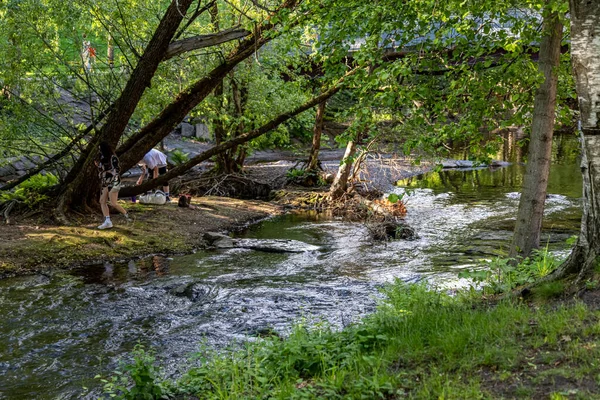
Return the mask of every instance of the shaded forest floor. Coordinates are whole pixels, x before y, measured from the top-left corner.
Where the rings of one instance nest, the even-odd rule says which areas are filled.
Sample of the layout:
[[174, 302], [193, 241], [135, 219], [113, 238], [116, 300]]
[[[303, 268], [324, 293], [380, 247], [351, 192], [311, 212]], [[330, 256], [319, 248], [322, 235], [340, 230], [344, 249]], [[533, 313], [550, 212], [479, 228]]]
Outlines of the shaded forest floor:
[[98, 230], [97, 227], [101, 221], [101, 215], [82, 216], [71, 226], [40, 224], [34, 217], [24, 220], [17, 219], [16, 225], [0, 224], [0, 277], [80, 264], [127, 259], [156, 253], [167, 254], [187, 253], [203, 244], [202, 236], [204, 232], [231, 230], [256, 220], [280, 213], [280, 208], [267, 202], [216, 197], [193, 198], [192, 203], [197, 209], [179, 208], [176, 201], [163, 206], [143, 204], [120, 200], [120, 204], [128, 210], [133, 221], [128, 224], [121, 215], [112, 215], [114, 228], [107, 230]]

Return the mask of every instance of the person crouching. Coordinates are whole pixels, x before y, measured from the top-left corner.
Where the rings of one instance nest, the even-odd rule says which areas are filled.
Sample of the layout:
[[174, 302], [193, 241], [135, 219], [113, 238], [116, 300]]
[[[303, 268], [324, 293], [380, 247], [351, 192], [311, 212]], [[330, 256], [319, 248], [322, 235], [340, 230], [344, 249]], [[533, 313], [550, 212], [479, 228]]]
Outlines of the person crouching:
[[[167, 173], [167, 158], [165, 154], [155, 149], [151, 149], [138, 164], [142, 167], [142, 172], [136, 184], [141, 185], [147, 172], [149, 181]], [[168, 184], [162, 187], [165, 194], [167, 202], [171, 201], [170, 197], [169, 188]]]

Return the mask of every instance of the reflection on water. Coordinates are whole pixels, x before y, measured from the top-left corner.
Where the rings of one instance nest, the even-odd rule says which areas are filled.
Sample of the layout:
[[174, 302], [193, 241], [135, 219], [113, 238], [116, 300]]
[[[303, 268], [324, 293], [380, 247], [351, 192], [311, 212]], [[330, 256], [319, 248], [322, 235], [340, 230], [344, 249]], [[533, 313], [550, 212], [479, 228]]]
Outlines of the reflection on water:
[[[491, 151], [490, 158], [497, 160], [505, 161], [517, 164], [527, 162], [528, 144], [529, 136], [521, 129], [512, 128], [503, 133], [492, 133], [484, 134], [483, 140], [480, 144], [481, 147]], [[575, 164], [579, 155], [580, 147], [575, 133], [561, 133], [555, 132], [552, 144], [552, 162], [560, 164]], [[471, 153], [472, 147], [472, 143], [466, 143], [450, 142], [446, 144], [448, 150], [446, 156], [453, 159], [468, 160], [475, 156]]]
[[[170, 375], [180, 373], [180, 363], [203, 342], [219, 348], [235, 341], [248, 340], [269, 326], [285, 333], [294, 321], [303, 316], [327, 320], [339, 328], [373, 310], [379, 286], [395, 278], [413, 282], [425, 279], [442, 286], [460, 286], [466, 283], [456, 278], [459, 271], [478, 265], [481, 261], [506, 252], [511, 235], [523, 171], [519, 164], [507, 168], [438, 172], [404, 181], [394, 192], [410, 191], [407, 221], [419, 234], [418, 240], [375, 243], [369, 241], [366, 228], [360, 224], [324, 219], [317, 215], [290, 215], [263, 222], [240, 235], [256, 239], [292, 239], [312, 245], [300, 253], [272, 253], [241, 249], [202, 251], [170, 260], [157, 256], [122, 264], [106, 264], [80, 268], [71, 272], [48, 276], [40, 275], [3, 280], [0, 285], [0, 397], [14, 399], [82, 398], [82, 386], [99, 389], [93, 375], [113, 370], [118, 358], [140, 342], [155, 350]], [[552, 166], [543, 241], [556, 251], [567, 249], [564, 241], [578, 230], [581, 183], [577, 166], [574, 162], [563, 162]]]

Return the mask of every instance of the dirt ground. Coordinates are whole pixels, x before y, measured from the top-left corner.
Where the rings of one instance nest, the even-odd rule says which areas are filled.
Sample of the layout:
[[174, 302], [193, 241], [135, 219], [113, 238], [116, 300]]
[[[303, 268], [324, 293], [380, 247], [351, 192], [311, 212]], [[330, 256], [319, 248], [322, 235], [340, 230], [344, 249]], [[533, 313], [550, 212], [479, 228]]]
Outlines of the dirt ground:
[[203, 245], [202, 233], [210, 231], [230, 231], [250, 223], [283, 212], [279, 206], [267, 202], [208, 196], [210, 197], [193, 198], [192, 203], [197, 209], [180, 208], [175, 201], [163, 206], [155, 205], [146, 205], [120, 200], [120, 204], [126, 208], [134, 221], [128, 224], [122, 216], [112, 214], [114, 228], [107, 230], [98, 230], [97, 226], [101, 223], [101, 215], [82, 216], [70, 226], [63, 226], [38, 224], [35, 219], [19, 220], [13, 225], [0, 224], [0, 277], [84, 264], [121, 260], [152, 254], [175, 254], [188, 253]]

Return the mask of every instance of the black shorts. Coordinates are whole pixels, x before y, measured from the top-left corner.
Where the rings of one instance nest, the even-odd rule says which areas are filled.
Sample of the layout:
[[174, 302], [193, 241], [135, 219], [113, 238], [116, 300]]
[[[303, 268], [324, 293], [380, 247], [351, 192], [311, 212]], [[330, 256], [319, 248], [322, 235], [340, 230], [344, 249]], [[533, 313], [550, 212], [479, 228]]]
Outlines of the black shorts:
[[[163, 175], [167, 173], [167, 167], [165, 166], [158, 168], [158, 176]], [[148, 177], [149, 179], [153, 179], [153, 170], [147, 168]]]

